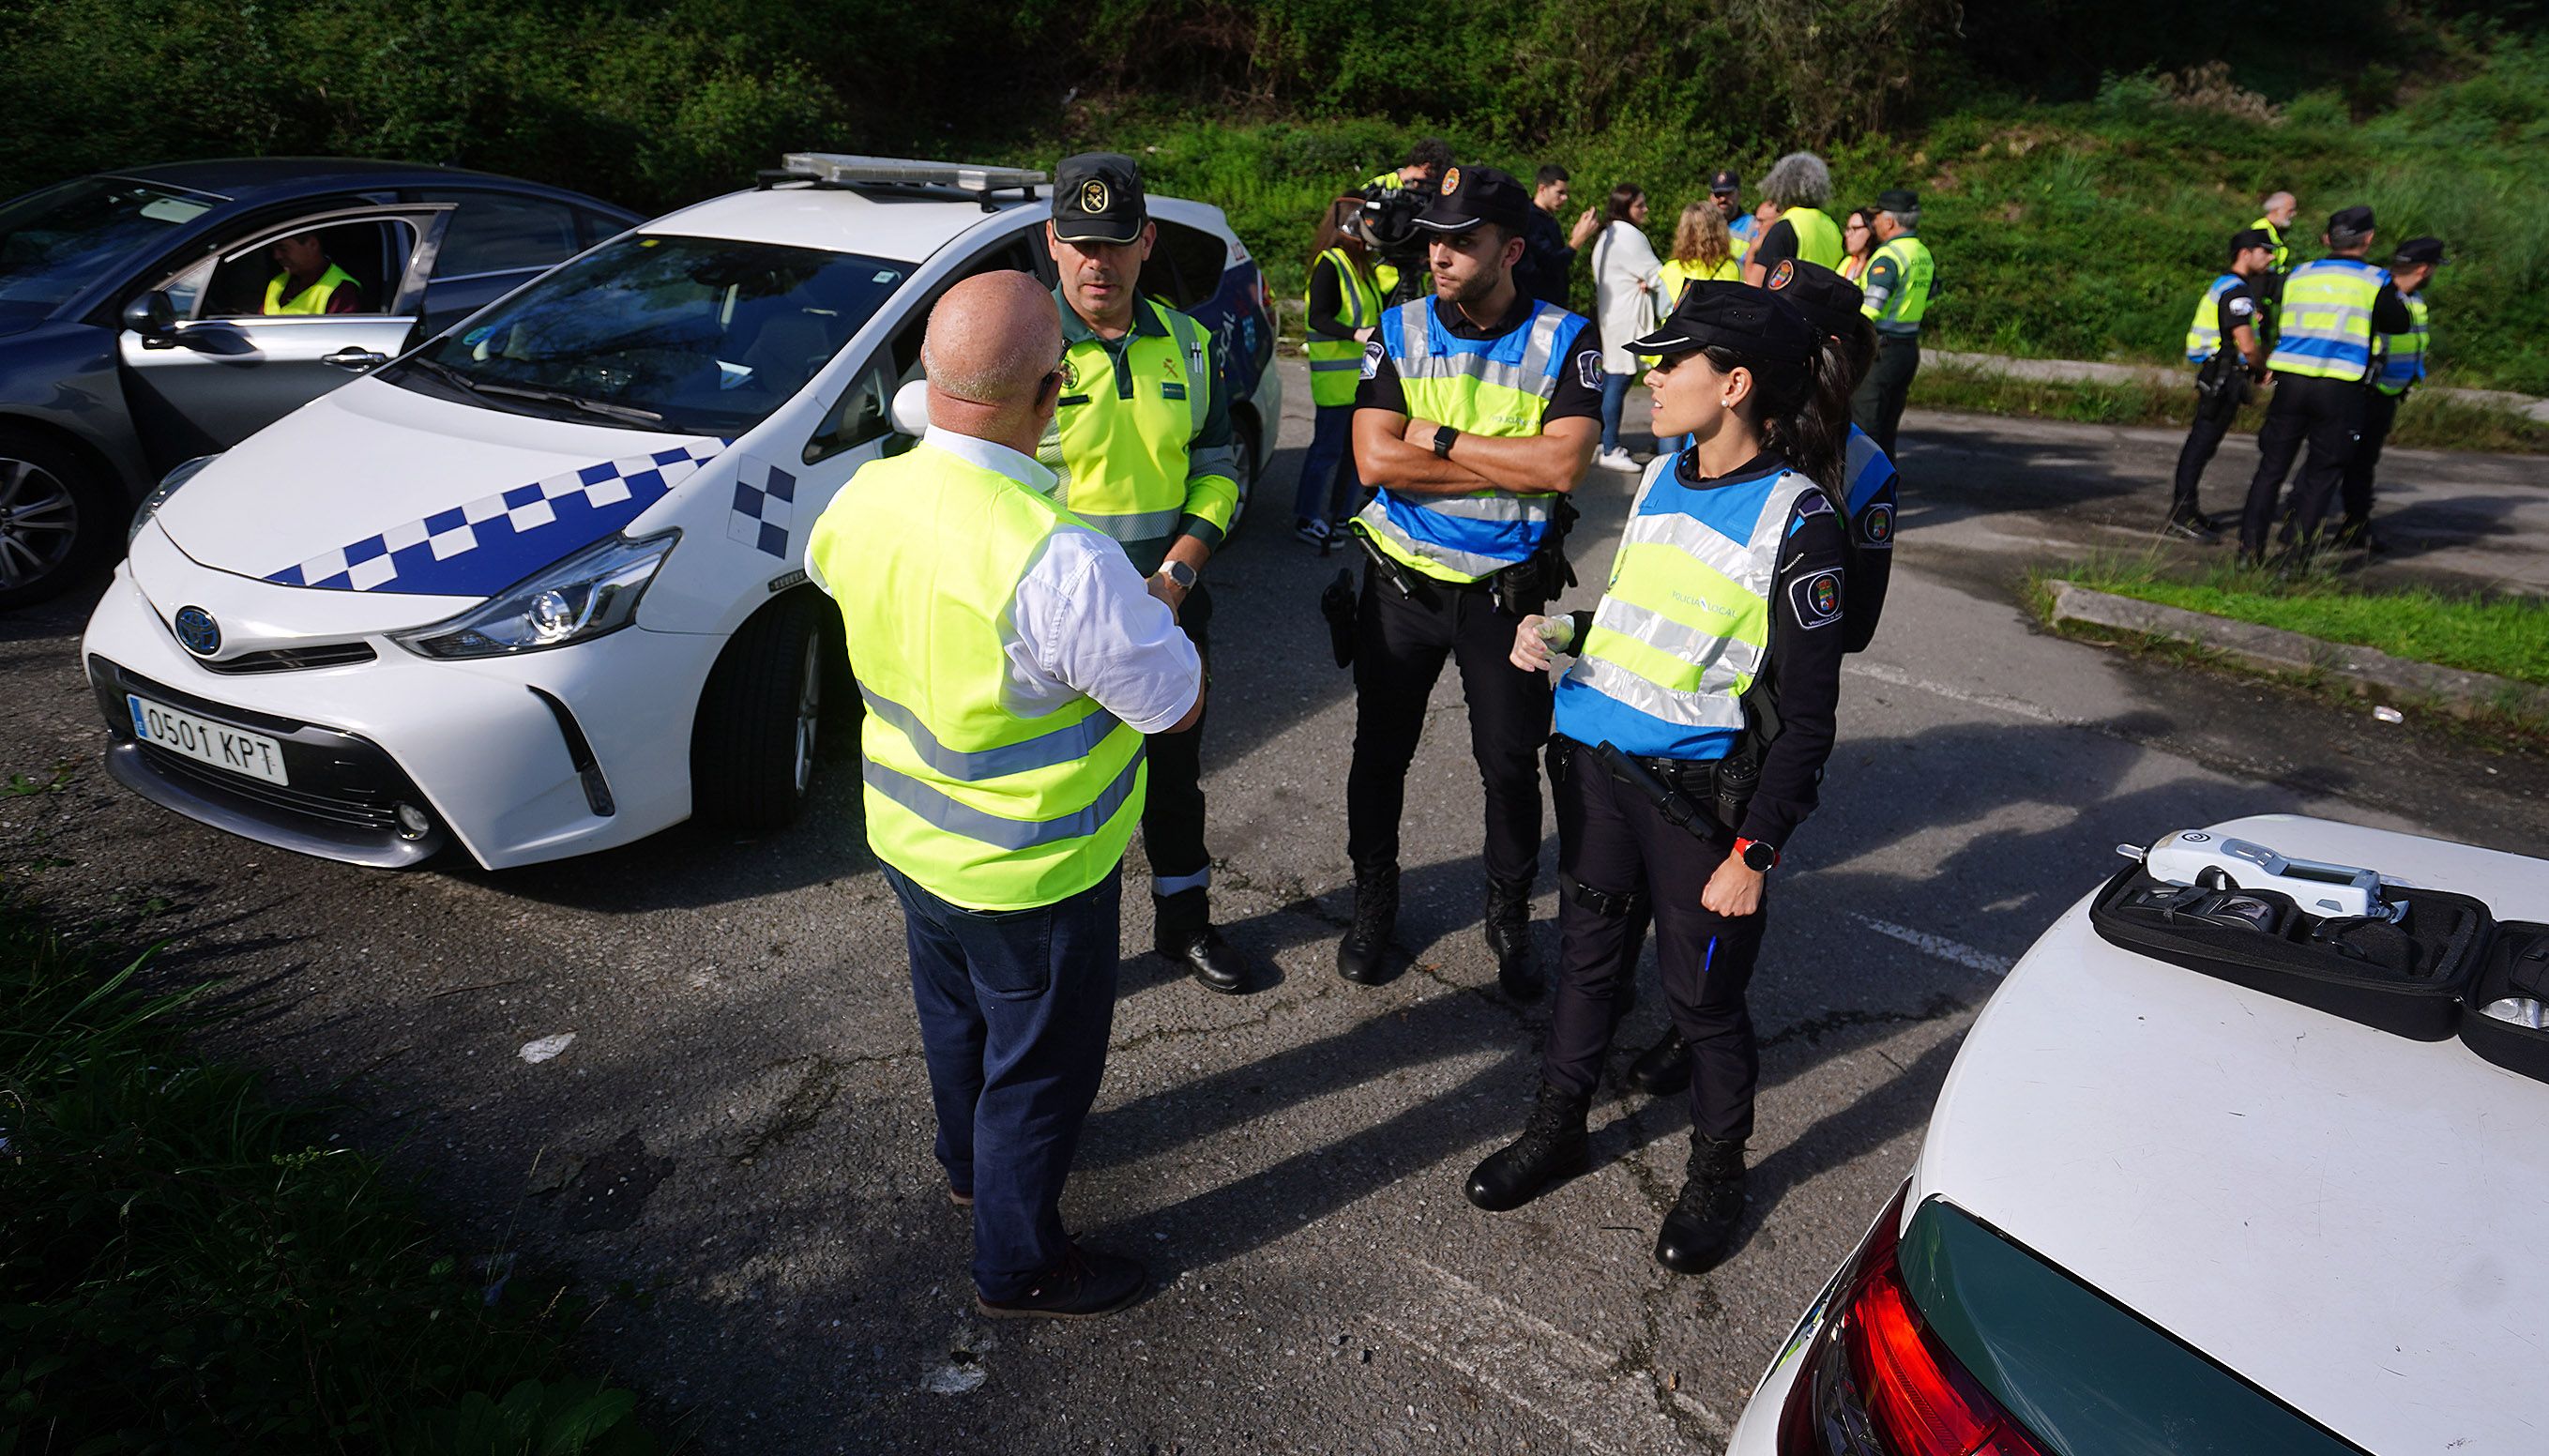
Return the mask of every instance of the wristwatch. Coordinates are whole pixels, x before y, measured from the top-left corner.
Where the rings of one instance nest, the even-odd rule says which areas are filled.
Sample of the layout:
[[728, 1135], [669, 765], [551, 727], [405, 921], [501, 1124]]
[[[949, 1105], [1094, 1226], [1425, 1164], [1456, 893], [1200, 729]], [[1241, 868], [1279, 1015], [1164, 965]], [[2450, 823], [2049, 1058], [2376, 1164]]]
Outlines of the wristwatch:
[[1437, 424], [1432, 440], [1432, 451], [1439, 458], [1448, 459], [1453, 445], [1459, 435], [1458, 431], [1448, 426]]
[[1165, 576], [1181, 591], [1192, 592], [1198, 581], [1198, 575], [1191, 566], [1180, 559], [1165, 559], [1156, 574]]
[[1739, 836], [1735, 842], [1736, 851], [1747, 867], [1758, 873], [1765, 873], [1776, 866], [1780, 858], [1778, 848], [1763, 841]]

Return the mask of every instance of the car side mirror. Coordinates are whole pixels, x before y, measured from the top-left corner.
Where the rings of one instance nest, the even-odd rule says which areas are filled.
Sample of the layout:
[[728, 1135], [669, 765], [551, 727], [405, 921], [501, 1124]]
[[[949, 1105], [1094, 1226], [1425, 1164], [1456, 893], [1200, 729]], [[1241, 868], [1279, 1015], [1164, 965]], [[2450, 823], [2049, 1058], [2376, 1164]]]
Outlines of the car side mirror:
[[926, 380], [916, 379], [903, 384], [896, 393], [889, 408], [889, 419], [896, 432], [916, 438], [921, 437], [929, 427]]
[[176, 314], [172, 301], [164, 291], [153, 290], [136, 297], [125, 306], [121, 315], [122, 327], [142, 338], [145, 347], [167, 347], [174, 342], [176, 331]]

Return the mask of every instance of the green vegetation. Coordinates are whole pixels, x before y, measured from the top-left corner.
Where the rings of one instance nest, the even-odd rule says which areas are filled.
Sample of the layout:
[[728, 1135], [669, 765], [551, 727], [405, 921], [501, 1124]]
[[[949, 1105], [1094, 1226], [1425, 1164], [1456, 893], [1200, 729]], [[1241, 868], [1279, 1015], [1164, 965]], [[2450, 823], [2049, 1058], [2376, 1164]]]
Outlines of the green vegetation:
[[199, 987], [162, 994], [143, 989], [149, 955], [119, 965], [47, 931], [21, 902], [0, 900], [0, 1453], [145, 1451], [384, 1451], [416, 1456], [541, 1452], [635, 1456], [658, 1448], [633, 1415], [634, 1394], [565, 1371], [559, 1346], [572, 1317], [560, 1292], [510, 1277], [510, 1256], [463, 1260], [447, 1252], [377, 1157], [335, 1145], [316, 1110], [270, 1103], [252, 1072], [190, 1054], [182, 1036], [203, 1021]]
[[2089, 589], [2303, 633], [2319, 639], [2368, 646], [2398, 657], [2490, 674], [2531, 684], [2549, 685], [2549, 604], [2530, 597], [2452, 597], [2422, 587], [2365, 592], [2323, 575], [2286, 582], [2260, 570], [2222, 566], [2193, 578], [2165, 576], [2154, 559], [2093, 561], [2057, 574]]
[[[2056, 381], [2017, 378], [1971, 367], [1925, 362], [1911, 389], [1910, 403], [1920, 408], [2122, 426], [2185, 428], [2191, 422], [2195, 396], [2190, 381]], [[2427, 390], [2409, 394], [2393, 428], [2390, 444], [2401, 447], [2514, 453], [2549, 453], [2549, 427], [2508, 410], [2464, 404]], [[2253, 403], [2243, 410], [2234, 430], [2253, 435], [2263, 415], [2263, 405]]]

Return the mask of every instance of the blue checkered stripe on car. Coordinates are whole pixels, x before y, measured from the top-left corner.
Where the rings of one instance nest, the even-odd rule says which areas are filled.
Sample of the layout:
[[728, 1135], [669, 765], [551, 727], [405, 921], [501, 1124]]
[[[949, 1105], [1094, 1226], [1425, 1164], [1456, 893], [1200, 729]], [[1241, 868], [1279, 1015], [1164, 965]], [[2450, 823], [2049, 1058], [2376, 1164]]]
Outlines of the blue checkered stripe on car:
[[706, 439], [642, 455], [600, 462], [488, 496], [393, 528], [268, 575], [265, 579], [283, 585], [318, 589], [429, 595], [488, 596], [585, 545], [622, 528], [721, 451], [726, 441]]
[[798, 482], [794, 474], [777, 465], [746, 456], [737, 472], [727, 531], [727, 537], [783, 560], [788, 559]]

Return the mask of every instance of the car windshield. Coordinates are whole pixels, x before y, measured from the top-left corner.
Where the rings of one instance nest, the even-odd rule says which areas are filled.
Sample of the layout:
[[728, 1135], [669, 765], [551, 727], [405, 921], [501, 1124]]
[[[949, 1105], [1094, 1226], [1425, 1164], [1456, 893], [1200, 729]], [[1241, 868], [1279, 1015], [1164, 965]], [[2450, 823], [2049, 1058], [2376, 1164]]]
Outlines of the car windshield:
[[406, 387], [465, 397], [489, 407], [670, 432], [733, 437], [746, 431], [802, 388], [906, 278], [906, 264], [823, 249], [647, 234], [620, 240], [552, 272], [384, 376]]
[[41, 190], [0, 206], [0, 321], [25, 321], [50, 312], [121, 263], [218, 205], [216, 199], [113, 177], [88, 177]]

